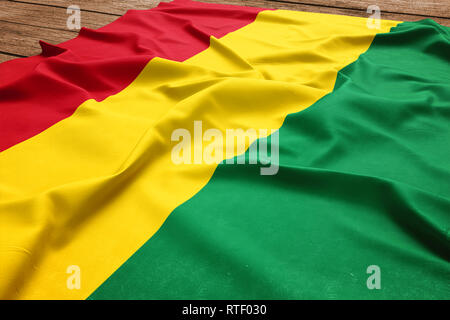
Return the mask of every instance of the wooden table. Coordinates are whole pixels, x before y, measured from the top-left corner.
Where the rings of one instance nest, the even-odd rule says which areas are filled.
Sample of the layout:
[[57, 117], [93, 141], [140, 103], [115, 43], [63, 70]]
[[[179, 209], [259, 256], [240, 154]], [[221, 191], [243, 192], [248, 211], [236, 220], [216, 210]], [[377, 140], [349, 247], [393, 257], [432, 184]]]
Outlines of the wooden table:
[[[75, 37], [79, 31], [67, 29], [66, 23], [68, 15], [66, 11], [69, 5], [78, 5], [81, 9], [81, 26], [89, 28], [99, 28], [113, 21], [130, 9], [147, 9], [157, 6], [159, 0], [31, 0], [16, 1], [0, 0], [0, 63], [18, 57], [22, 57], [39, 54], [41, 51], [38, 40], [42, 40], [56, 44]], [[370, 4], [380, 6], [382, 19], [413, 21], [430, 18], [443, 25], [450, 26], [450, 0], [444, 0], [307, 0], [201, 0], [207, 2], [284, 9], [368, 17], [367, 8]]]

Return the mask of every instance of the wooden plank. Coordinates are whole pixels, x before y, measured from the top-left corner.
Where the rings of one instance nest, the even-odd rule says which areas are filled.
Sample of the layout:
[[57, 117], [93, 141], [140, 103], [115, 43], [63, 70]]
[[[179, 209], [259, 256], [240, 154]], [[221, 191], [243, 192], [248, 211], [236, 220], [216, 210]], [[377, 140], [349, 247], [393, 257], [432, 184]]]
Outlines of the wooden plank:
[[[42, 51], [39, 45], [39, 40], [43, 40], [50, 43], [57, 44], [78, 36], [78, 30], [69, 30], [66, 25], [67, 17], [66, 7], [50, 6], [4, 0], [0, 2], [0, 51], [3, 52], [26, 56], [38, 54]], [[106, 14], [86, 11], [80, 5], [81, 13], [81, 26], [91, 28], [99, 28], [117, 19], [117, 15]], [[91, 9], [94, 2], [98, 2], [99, 8], [110, 8], [106, 1], [93, 0], [95, 1], [86, 1], [83, 4], [89, 4]], [[132, 2], [126, 6], [121, 2], [116, 1], [116, 9], [120, 7], [124, 14], [131, 7]], [[64, 1], [59, 4], [67, 5], [68, 1]], [[139, 1], [141, 8], [145, 1]], [[59, 2], [57, 1], [47, 1], [50, 2]], [[72, 5], [76, 2], [70, 2]]]
[[9, 53], [26, 56], [41, 54], [41, 49], [38, 41], [41, 40], [51, 43], [59, 43], [71, 39], [76, 35], [74, 32], [44, 28], [35, 26], [31, 26], [1, 21], [0, 22], [0, 52]]
[[[303, 6], [309, 6], [349, 9], [354, 9], [366, 12], [368, 5], [378, 5], [383, 13], [391, 13], [410, 14], [418, 16], [428, 16], [435, 17], [450, 18], [450, 2], [439, 0], [422, 0], [418, 1], [404, 0], [268, 0], [259, 2], [276, 2], [297, 4]], [[154, 7], [161, 1], [157, 0], [130, 0], [126, 1], [114, 0], [74, 0], [69, 3], [79, 5], [81, 9], [120, 15], [122, 15], [129, 9], [146, 9]], [[66, 0], [23, 0], [24, 2], [44, 4], [66, 8], [69, 2]], [[254, 6], [249, 3], [255, 2], [252, 0], [235, 0], [243, 5]], [[213, 2], [225, 3], [228, 1], [214, 1]], [[171, 0], [161, 0], [168, 3]], [[212, 1], [203, 1], [207, 3]], [[15, 1], [23, 1], [21, 0], [12, 0]]]
[[[355, 10], [351, 9], [337, 8], [328, 7], [311, 5], [288, 2], [261, 0], [201, 0], [202, 2], [217, 3], [251, 6], [268, 8], [292, 10], [309, 12], [313, 12], [344, 15], [362, 17], [366, 18], [370, 16], [366, 11]], [[381, 19], [401, 21], [416, 21], [424, 19], [425, 17], [411, 14], [391, 13], [381, 12]], [[437, 22], [446, 26], [450, 26], [450, 19], [444, 18], [432, 18]]]
[[[48, 28], [68, 31], [79, 32], [76, 30], [69, 30], [66, 24], [69, 16], [64, 8], [54, 7], [8, 1], [2, 1], [0, 4], [0, 21], [4, 21]], [[113, 16], [108, 14], [95, 13], [91, 12], [85, 12], [81, 9], [80, 18], [82, 27], [97, 29], [117, 19], [117, 16]]]
[[[360, 2], [353, 0], [277, 0], [198, 0], [205, 2], [230, 4], [292, 10], [347, 15], [352, 16], [367, 17], [371, 15], [366, 12], [367, 7], [360, 5], [358, 8], [354, 3]], [[146, 9], [154, 7], [159, 4], [159, 0], [131, 0], [127, 1], [109, 0], [74, 0], [69, 3], [79, 5], [82, 11], [90, 10], [98, 12], [121, 15], [130, 9]], [[385, 12], [381, 11], [381, 19], [404, 21], [416, 21], [424, 19], [424, 15]], [[44, 4], [66, 8], [68, 3], [67, 0], [25, 0], [23, 1]], [[332, 3], [344, 7], [343, 3], [349, 2], [351, 6], [355, 7], [354, 9], [340, 8], [336, 8], [328, 6], [323, 6], [316, 4], [320, 1], [327, 3]], [[437, 22], [446, 26], [450, 26], [450, 19], [448, 18], [432, 18]], [[449, 5], [442, 5], [443, 11], [447, 10], [447, 17], [450, 10]], [[433, 3], [437, 0], [425, 0], [420, 3]], [[90, 24], [90, 16], [84, 18], [85, 22]], [[393, 5], [394, 0], [382, 0], [381, 2], [389, 2]], [[304, 4], [300, 2], [312, 2], [314, 5]], [[373, 0], [361, 0], [366, 4]], [[402, 5], [398, 10], [405, 9], [406, 5]], [[435, 8], [436, 4], [430, 4], [430, 8]], [[162, 0], [169, 3], [172, 0]], [[373, 3], [380, 3], [378, 0]], [[415, 8], [419, 5], [414, 5]], [[415, 10], [408, 10], [411, 12]]]
[[8, 0], [14, 2], [31, 3], [52, 6], [62, 8], [66, 8], [70, 5], [78, 5], [81, 10], [94, 12], [98, 12], [112, 14], [121, 16], [121, 15], [125, 14], [127, 10], [132, 9], [149, 9], [157, 6], [161, 2], [169, 2], [172, 0], [129, 0], [125, 1], [121, 0], [69, 0], [71, 1], [63, 0]]
[[[30, 4], [14, 1], [2, 1], [1, 3], [0, 30], [0, 52], [9, 53], [27, 56], [41, 53], [38, 40], [42, 40], [56, 44], [75, 37], [77, 33], [67, 29], [65, 25], [67, 16], [66, 10], [67, 0], [26, 0], [30, 2], [56, 3], [62, 7]], [[77, 0], [82, 10], [81, 22], [82, 26], [97, 28], [109, 23], [118, 17], [107, 14], [102, 14], [83, 10], [98, 9], [92, 11], [105, 10], [123, 14], [130, 8], [143, 9], [157, 5], [156, 0], [132, 0], [128, 2], [103, 0]], [[202, 0], [203, 2], [220, 3], [251, 6], [325, 13], [365, 17], [370, 16], [365, 11], [335, 8], [287, 2], [260, 0]], [[381, 18], [385, 19], [405, 21], [414, 21], [423, 19], [422, 16], [387, 13], [382, 13]], [[450, 19], [440, 18], [434, 18], [435, 21], [443, 25], [450, 26]]]
[[[311, 12], [334, 14], [362, 17], [366, 18], [370, 16], [364, 9], [364, 11], [349, 9], [328, 7], [286, 2], [262, 0], [201, 0], [202, 2], [217, 3], [240, 5], [260, 7], [266, 8], [281, 9], [300, 11]], [[381, 12], [381, 19], [400, 21], [416, 21], [424, 19], [425, 17], [411, 14], [391, 13]], [[450, 26], [450, 19], [444, 18], [433, 18], [433, 20], [445, 26]]]
[[11, 60], [17, 58], [19, 57], [3, 53], [0, 53], [0, 63]]
[[292, 3], [308, 4], [331, 7], [340, 8], [356, 9], [364, 11], [371, 5], [376, 5], [380, 8], [381, 12], [402, 13], [417, 15], [423, 15], [427, 16], [449, 18], [450, 16], [450, 1], [436, 0], [422, 0], [418, 1], [404, 0], [286, 0]]

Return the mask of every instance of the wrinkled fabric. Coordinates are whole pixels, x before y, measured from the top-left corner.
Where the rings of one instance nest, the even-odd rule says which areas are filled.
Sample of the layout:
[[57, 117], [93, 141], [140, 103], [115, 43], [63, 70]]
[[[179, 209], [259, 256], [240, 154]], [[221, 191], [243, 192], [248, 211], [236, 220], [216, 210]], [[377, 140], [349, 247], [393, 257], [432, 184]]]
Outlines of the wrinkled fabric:
[[[150, 299], [448, 299], [450, 272], [450, 148], [450, 31], [430, 20], [404, 23], [392, 29], [390, 33], [377, 35], [370, 48], [355, 62], [339, 72], [334, 91], [303, 111], [288, 116], [279, 131], [280, 167], [278, 175], [261, 177], [258, 165], [221, 164], [206, 187], [172, 213], [158, 232], [89, 298]], [[381, 290], [369, 290], [366, 284], [368, 278], [367, 267], [377, 265], [381, 272]]]
[[58, 122], [72, 115], [83, 102], [90, 99], [100, 101], [126, 88], [139, 74], [152, 58], [159, 57], [175, 61], [183, 61], [208, 48], [210, 35], [219, 38], [254, 21], [258, 13], [265, 9], [226, 5], [201, 3], [185, 0], [175, 0], [170, 3], [161, 2], [156, 8], [148, 10], [129, 10], [126, 14], [107, 26], [94, 30], [83, 27], [76, 38], [57, 45], [49, 44], [41, 41], [42, 53], [37, 56], [9, 61], [0, 65], [0, 152], [36, 135]]
[[[206, 4], [179, 0], [148, 11], [131, 11], [116, 22], [97, 31], [83, 30], [78, 38], [57, 46], [43, 44], [43, 55], [0, 64], [4, 77], [0, 90], [0, 223], [0, 297], [27, 299], [142, 298], [448, 298], [449, 254], [448, 154], [449, 50], [448, 29], [429, 20], [397, 26], [397, 21], [381, 21], [381, 30], [369, 29], [364, 18]], [[258, 165], [175, 164], [171, 158], [173, 130], [183, 128], [193, 132], [193, 123], [200, 119], [205, 129], [280, 129], [280, 170], [276, 176], [261, 176]], [[381, 269], [382, 290], [368, 290], [366, 267], [377, 264]], [[81, 289], [68, 289], [68, 266], [81, 267]], [[265, 139], [264, 134], [245, 142], [244, 149], [257, 138]]]
[[[82, 299], [87, 297], [143, 245], [161, 226], [174, 209], [193, 196], [207, 184], [215, 170], [217, 164], [175, 164], [171, 158], [171, 150], [177, 143], [170, 140], [174, 130], [182, 128], [193, 132], [194, 121], [202, 120], [204, 130], [214, 128], [223, 133], [228, 129], [279, 129], [287, 114], [305, 109], [333, 90], [338, 71], [355, 60], [368, 49], [376, 33], [388, 31], [399, 22], [382, 20], [381, 30], [367, 29], [366, 19], [360, 18], [278, 10], [260, 12], [253, 22], [218, 39], [212, 36], [207, 49], [182, 62], [159, 58], [152, 59], [133, 82], [122, 91], [101, 101], [90, 99], [78, 107], [73, 114], [37, 135], [0, 153], [0, 297], [30, 299]], [[81, 269], [81, 288], [76, 290], [69, 290], [67, 269], [73, 265]], [[242, 144], [243, 150], [257, 138]]]

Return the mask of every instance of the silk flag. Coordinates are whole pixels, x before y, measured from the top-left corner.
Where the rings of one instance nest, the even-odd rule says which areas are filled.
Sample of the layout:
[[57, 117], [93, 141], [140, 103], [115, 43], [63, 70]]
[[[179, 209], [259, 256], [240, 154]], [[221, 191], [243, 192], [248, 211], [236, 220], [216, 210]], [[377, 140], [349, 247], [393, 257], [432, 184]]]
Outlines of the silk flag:
[[[174, 0], [147, 11], [130, 10], [122, 17], [97, 31], [83, 28], [75, 39], [56, 45], [41, 42], [42, 54], [0, 64], [0, 299], [450, 299], [450, 145], [450, 30], [429, 19], [416, 22], [382, 21], [374, 26], [363, 18]], [[229, 129], [238, 132], [231, 150], [227, 139], [216, 161], [195, 161], [213, 142], [204, 138], [209, 131], [217, 137], [225, 136]], [[181, 139], [172, 139], [179, 128], [191, 136], [182, 153], [194, 161], [176, 162], [172, 156]], [[269, 175], [260, 174], [275, 149], [277, 153], [277, 169]], [[258, 153], [252, 163], [251, 147], [266, 145], [267, 155]]]

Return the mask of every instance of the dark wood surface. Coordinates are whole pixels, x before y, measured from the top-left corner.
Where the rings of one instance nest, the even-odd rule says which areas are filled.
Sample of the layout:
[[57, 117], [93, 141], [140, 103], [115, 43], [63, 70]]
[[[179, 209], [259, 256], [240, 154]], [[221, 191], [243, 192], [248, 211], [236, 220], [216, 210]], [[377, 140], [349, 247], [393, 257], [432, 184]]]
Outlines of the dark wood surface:
[[[25, 0], [21, 1], [9, 0], [0, 0], [0, 63], [14, 58], [40, 54], [39, 39], [55, 44], [74, 38], [78, 34], [77, 30], [69, 30], [66, 25], [68, 15], [66, 11], [69, 5], [78, 5], [81, 9], [81, 26], [95, 29], [103, 26], [113, 21], [130, 9], [148, 9], [158, 5], [159, 0], [130, 0], [126, 1], [112, 0]], [[444, 0], [306, 0], [201, 0], [205, 2], [230, 4], [325, 13], [365, 17], [371, 15], [366, 12], [368, 6], [373, 4], [380, 7], [382, 19], [405, 21], [415, 21], [427, 18], [431, 18], [442, 25], [450, 26], [450, 0]], [[161, 0], [167, 2], [171, 0]]]

